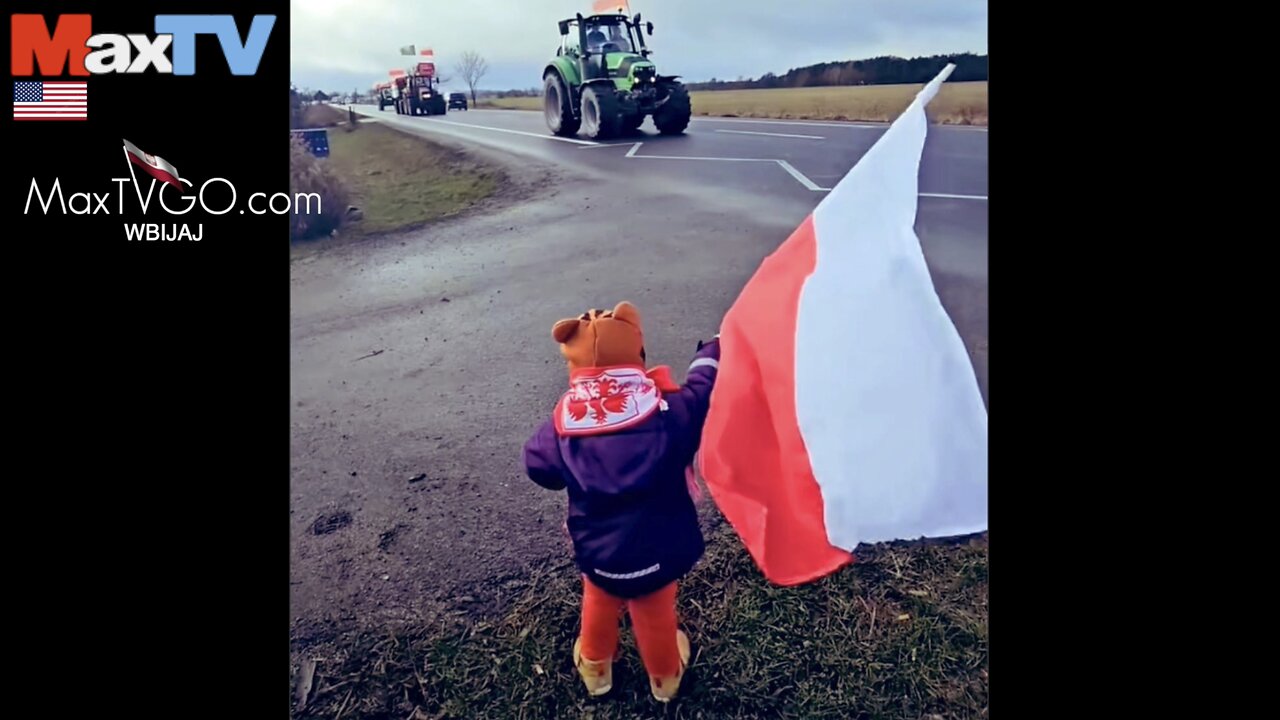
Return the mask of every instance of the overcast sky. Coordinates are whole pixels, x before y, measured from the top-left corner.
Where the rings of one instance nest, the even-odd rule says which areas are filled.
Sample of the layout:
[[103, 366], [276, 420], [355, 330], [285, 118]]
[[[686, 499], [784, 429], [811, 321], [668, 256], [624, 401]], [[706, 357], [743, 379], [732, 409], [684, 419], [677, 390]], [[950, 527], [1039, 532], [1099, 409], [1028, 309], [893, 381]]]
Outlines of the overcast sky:
[[[987, 53], [987, 0], [736, 0], [632, 0], [631, 9], [656, 25], [652, 38], [646, 38], [661, 73], [682, 75], [686, 82], [758, 76], [820, 62], [861, 59], [884, 55], [911, 57], [964, 52]], [[480, 83], [481, 89], [540, 88], [542, 69], [560, 44], [556, 21], [591, 10], [589, 0], [291, 0], [292, 79], [299, 87], [343, 91], [369, 88], [373, 82], [386, 79], [390, 69], [407, 67], [409, 58], [398, 56], [398, 47], [411, 44], [434, 49], [439, 73], [451, 78], [449, 89], [465, 89], [453, 69], [461, 52], [474, 49], [487, 59], [490, 69]]]

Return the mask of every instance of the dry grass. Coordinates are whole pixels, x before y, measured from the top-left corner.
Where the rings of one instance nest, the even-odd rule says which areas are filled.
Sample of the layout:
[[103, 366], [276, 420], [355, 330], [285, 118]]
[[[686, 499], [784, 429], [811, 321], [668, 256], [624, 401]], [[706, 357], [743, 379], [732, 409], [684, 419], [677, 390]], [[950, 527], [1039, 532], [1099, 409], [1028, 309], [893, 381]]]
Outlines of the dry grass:
[[[363, 219], [355, 222], [344, 222], [343, 235], [356, 236], [405, 230], [461, 213], [496, 192], [504, 180], [500, 171], [465, 154], [395, 130], [375, 122], [359, 122], [354, 127], [346, 125], [347, 112], [330, 106], [317, 105], [307, 108], [309, 127], [333, 127], [328, 132], [330, 158], [310, 163], [325, 166], [327, 175], [347, 190], [350, 203], [360, 210]], [[329, 210], [331, 200], [324, 198], [324, 209]], [[341, 210], [346, 212], [347, 202], [342, 201]]]
[[334, 127], [346, 120], [346, 113], [331, 105], [312, 103], [303, 107], [302, 116], [303, 127], [308, 128]]
[[[708, 555], [683, 583], [679, 604], [696, 653], [681, 698], [665, 710], [653, 700], [632, 640], [624, 633], [624, 658], [615, 670], [615, 690], [602, 702], [587, 702], [569, 653], [577, 628], [581, 580], [567, 562], [531, 571], [511, 610], [494, 622], [466, 623], [461, 618], [406, 634], [366, 634], [343, 638], [339, 652], [319, 659], [305, 708], [293, 715], [300, 720], [341, 717], [345, 720], [479, 718], [507, 719], [589, 717], [597, 720], [659, 717], [696, 718], [828, 718], [901, 720], [987, 718], [987, 548], [985, 536], [965, 543], [883, 546], [861, 555], [859, 563], [811, 585], [786, 589], [767, 584], [727, 525], [722, 524], [708, 536]], [[297, 689], [300, 668], [296, 667], [291, 692]]]
[[[797, 88], [762, 90], [734, 90], [691, 93], [694, 114], [706, 116], [890, 122], [907, 107], [923, 85], [878, 85], [874, 86]], [[926, 110], [932, 122], [943, 124], [986, 126], [988, 121], [988, 82], [945, 83]], [[541, 98], [507, 98], [482, 101], [480, 106], [504, 109], [541, 110]]]
[[302, 140], [291, 136], [290, 155], [290, 195], [297, 198], [299, 194], [309, 195], [313, 193], [319, 197], [319, 205], [303, 213], [301, 204], [295, 206], [291, 217], [290, 240], [303, 240], [326, 236], [340, 227], [349, 205], [350, 189], [328, 164], [312, 155]]

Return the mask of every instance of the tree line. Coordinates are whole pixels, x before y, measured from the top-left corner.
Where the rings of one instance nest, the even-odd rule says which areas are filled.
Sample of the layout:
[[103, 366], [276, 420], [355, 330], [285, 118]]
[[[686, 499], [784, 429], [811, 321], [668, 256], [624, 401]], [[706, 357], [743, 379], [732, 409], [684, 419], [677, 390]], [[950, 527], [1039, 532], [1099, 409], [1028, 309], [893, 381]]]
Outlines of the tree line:
[[701, 91], [890, 84], [921, 84], [930, 81], [950, 62], [956, 66], [948, 82], [986, 81], [988, 77], [988, 56], [965, 53], [905, 59], [898, 57], [887, 56], [855, 61], [828, 62], [792, 69], [781, 75], [767, 73], [759, 78], [728, 81], [713, 78], [709, 81], [688, 84], [689, 89]]

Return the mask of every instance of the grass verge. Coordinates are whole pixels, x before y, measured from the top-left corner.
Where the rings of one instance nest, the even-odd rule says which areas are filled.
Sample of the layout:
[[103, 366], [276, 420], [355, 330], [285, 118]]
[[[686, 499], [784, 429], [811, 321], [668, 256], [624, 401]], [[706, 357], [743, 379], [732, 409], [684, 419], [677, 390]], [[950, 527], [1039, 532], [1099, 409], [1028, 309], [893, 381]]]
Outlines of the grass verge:
[[[695, 115], [730, 117], [890, 122], [905, 110], [924, 85], [878, 85], [870, 86], [792, 88], [781, 89], [709, 91], [692, 93], [692, 104]], [[931, 121], [938, 124], [984, 126], [988, 125], [988, 82], [945, 83], [925, 110]], [[541, 110], [541, 98], [525, 98], [486, 99], [479, 106], [502, 109]]]
[[294, 718], [393, 719], [590, 717], [597, 720], [657, 717], [714, 718], [858, 718], [896, 719], [985, 718], [987, 714], [987, 545], [985, 536], [965, 543], [881, 546], [861, 556], [858, 563], [812, 585], [784, 589], [767, 584], [729, 527], [722, 523], [708, 535], [708, 555], [684, 582], [680, 594], [682, 621], [694, 644], [694, 658], [681, 698], [665, 709], [653, 700], [630, 633], [623, 629], [623, 660], [615, 667], [614, 690], [604, 701], [587, 702], [569, 656], [578, 621], [580, 580], [568, 562], [531, 572], [525, 589], [505, 615], [495, 621], [468, 624], [456, 619], [406, 635], [366, 634], [345, 638], [339, 655], [318, 659], [306, 706]]
[[[319, 161], [340, 183], [362, 216], [359, 221], [344, 220], [340, 231], [347, 236], [360, 236], [406, 230], [461, 213], [494, 194], [501, 187], [504, 177], [501, 171], [460, 151], [438, 145], [424, 139], [399, 132], [376, 122], [361, 120], [353, 127], [343, 125], [330, 127], [328, 134], [330, 157]], [[309, 107], [307, 119], [317, 128], [347, 121], [346, 112], [327, 106]]]

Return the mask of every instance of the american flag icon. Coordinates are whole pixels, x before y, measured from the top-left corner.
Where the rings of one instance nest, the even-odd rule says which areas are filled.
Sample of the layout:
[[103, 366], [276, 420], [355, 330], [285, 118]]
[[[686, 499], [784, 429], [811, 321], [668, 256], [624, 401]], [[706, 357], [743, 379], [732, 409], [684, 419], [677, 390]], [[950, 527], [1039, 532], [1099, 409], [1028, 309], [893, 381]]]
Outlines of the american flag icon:
[[14, 81], [14, 120], [87, 120], [87, 83], [70, 81]]

